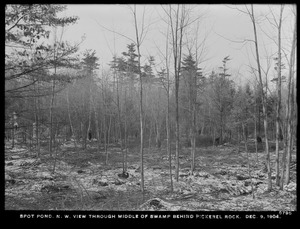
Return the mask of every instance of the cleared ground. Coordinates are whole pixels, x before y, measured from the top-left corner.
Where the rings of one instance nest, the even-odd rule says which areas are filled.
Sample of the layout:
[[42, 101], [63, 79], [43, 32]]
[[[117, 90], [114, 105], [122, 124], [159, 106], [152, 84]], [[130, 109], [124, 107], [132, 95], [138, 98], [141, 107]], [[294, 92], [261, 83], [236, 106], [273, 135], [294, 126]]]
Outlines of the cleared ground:
[[41, 150], [41, 158], [37, 159], [34, 152], [26, 147], [16, 147], [12, 150], [8, 141], [5, 150], [5, 210], [166, 210], [213, 211], [217, 210], [240, 211], [277, 211], [296, 210], [296, 151], [293, 152], [291, 170], [291, 183], [281, 191], [275, 184], [275, 152], [271, 151], [273, 186], [272, 192], [266, 192], [267, 184], [267, 178], [265, 162], [265, 154], [261, 145], [257, 156], [253, 141], [249, 141], [250, 175], [248, 167], [248, 158], [242, 144], [238, 147], [233, 145], [201, 147], [196, 149], [196, 168], [194, 173], [190, 175], [190, 148], [183, 148], [180, 153], [180, 170], [178, 183], [174, 178], [174, 155], [172, 159], [173, 183], [174, 191], [170, 192], [170, 185], [169, 164], [166, 149], [145, 148], [144, 162], [145, 190], [144, 195], [140, 190], [140, 157], [138, 144], [132, 144], [128, 151], [128, 178], [122, 178], [118, 176], [122, 171], [122, 163], [123, 153], [117, 145], [109, 145], [108, 165], [104, 165], [105, 157], [104, 148], [99, 154], [96, 142], [89, 142], [87, 150], [75, 149], [73, 142], [66, 142], [60, 146], [57, 152], [57, 159], [51, 158], [45, 150]]

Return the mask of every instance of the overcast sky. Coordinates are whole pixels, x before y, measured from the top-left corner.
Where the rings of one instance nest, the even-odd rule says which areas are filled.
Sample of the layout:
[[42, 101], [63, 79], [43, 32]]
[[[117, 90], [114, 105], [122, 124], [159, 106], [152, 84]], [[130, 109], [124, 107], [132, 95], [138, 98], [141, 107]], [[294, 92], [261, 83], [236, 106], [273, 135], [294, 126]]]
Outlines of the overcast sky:
[[[222, 65], [222, 59], [229, 55], [232, 59], [228, 64], [233, 77], [237, 77], [237, 71], [245, 78], [250, 77], [249, 68], [249, 59], [253, 61], [253, 51], [251, 41], [246, 44], [232, 42], [247, 39], [253, 39], [253, 28], [249, 17], [239, 11], [232, 8], [237, 6], [219, 4], [215, 5], [193, 5], [193, 18], [202, 15], [200, 22], [199, 41], [202, 41], [206, 36], [205, 51], [202, 57], [203, 62], [199, 65], [207, 72], [211, 72], [214, 68], [218, 72], [218, 67]], [[132, 43], [129, 39], [106, 30], [103, 26], [110, 30], [114, 30], [130, 38], [135, 39], [134, 23], [132, 13], [127, 5], [102, 5], [104, 4], [94, 5], [89, 4], [83, 5], [75, 5], [68, 5], [68, 9], [62, 14], [66, 16], [75, 15], [80, 18], [77, 24], [66, 27], [64, 34], [64, 39], [73, 42], [79, 42], [84, 34], [85, 40], [81, 47], [81, 51], [88, 49], [96, 50], [97, 55], [100, 59], [99, 63], [105, 68], [109, 68], [107, 64], [112, 60], [112, 52], [118, 55], [127, 50], [126, 45]], [[141, 52], [142, 56], [147, 56], [151, 55], [155, 57], [157, 63], [161, 62], [158, 49], [164, 50], [165, 41], [166, 23], [160, 18], [165, 16], [163, 11], [160, 5], [137, 5], [138, 20], [145, 7], [145, 24], [151, 24], [145, 39], [141, 47]], [[270, 37], [276, 38], [276, 29], [266, 20], [261, 20], [258, 28], [261, 47], [262, 62], [264, 62], [264, 56], [269, 55], [276, 54], [276, 46]], [[292, 37], [292, 33], [293, 23], [291, 15], [291, 5], [286, 5], [284, 13], [284, 24], [283, 31], [284, 41], [288, 50], [290, 49], [289, 43]], [[268, 15], [271, 19], [270, 10], [270, 6], [273, 11], [274, 15], [279, 15], [279, 5], [255, 5], [254, 7], [256, 16]], [[245, 6], [239, 5], [238, 8], [242, 9]]]

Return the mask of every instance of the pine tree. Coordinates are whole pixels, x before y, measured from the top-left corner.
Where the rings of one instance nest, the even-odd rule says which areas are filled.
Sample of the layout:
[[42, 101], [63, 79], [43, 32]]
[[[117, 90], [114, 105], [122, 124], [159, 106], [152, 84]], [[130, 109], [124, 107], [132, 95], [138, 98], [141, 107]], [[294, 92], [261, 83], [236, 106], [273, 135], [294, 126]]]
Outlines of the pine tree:
[[[86, 147], [87, 139], [89, 132], [90, 134], [91, 123], [92, 103], [92, 93], [93, 77], [95, 70], [99, 68], [99, 64], [96, 62], [100, 59], [96, 56], [96, 51], [94, 50], [86, 50], [85, 49], [84, 56], [81, 63], [82, 67], [83, 75], [85, 75], [85, 81], [87, 88], [85, 88], [85, 96], [88, 100], [84, 103], [87, 107], [88, 112], [87, 123], [83, 123], [85, 124], [85, 130], [82, 137], [83, 137], [83, 146], [84, 150]], [[105, 122], [104, 125], [106, 125]]]
[[191, 172], [193, 172], [195, 167], [196, 136], [197, 132], [196, 126], [197, 94], [197, 90], [198, 82], [202, 76], [202, 72], [199, 72], [200, 68], [198, 68], [196, 62], [193, 58], [191, 54], [185, 58], [183, 59], [182, 66], [182, 71], [181, 76], [183, 81], [185, 81], [185, 85], [187, 85], [187, 94], [189, 107], [188, 112], [189, 110], [189, 132], [192, 149], [191, 147]]

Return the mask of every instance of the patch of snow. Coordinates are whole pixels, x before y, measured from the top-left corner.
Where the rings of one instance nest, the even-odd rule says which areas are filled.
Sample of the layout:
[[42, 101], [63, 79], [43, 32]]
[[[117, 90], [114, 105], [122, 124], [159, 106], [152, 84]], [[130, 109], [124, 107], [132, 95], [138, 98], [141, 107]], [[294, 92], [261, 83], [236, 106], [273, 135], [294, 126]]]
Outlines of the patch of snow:
[[296, 191], [296, 188], [297, 186], [295, 182], [291, 182], [287, 185], [284, 185], [283, 189], [290, 192], [295, 191]]
[[40, 171], [42, 172], [37, 172], [35, 176], [38, 178], [49, 179], [49, 180], [53, 179], [53, 174], [52, 176], [51, 172], [45, 171]]

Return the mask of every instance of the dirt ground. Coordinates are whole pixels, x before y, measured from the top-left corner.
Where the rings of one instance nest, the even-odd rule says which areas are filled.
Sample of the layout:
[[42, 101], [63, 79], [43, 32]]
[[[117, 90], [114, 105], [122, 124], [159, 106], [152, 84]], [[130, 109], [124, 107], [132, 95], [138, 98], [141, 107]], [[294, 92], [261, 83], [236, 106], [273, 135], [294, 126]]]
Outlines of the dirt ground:
[[140, 182], [140, 156], [138, 143], [130, 148], [128, 152], [128, 178], [121, 178], [123, 153], [118, 145], [109, 145], [108, 165], [104, 165], [105, 159], [104, 148], [99, 154], [96, 142], [90, 142], [85, 150], [75, 148], [72, 142], [66, 142], [58, 148], [56, 161], [47, 151], [42, 149], [40, 158], [36, 158], [36, 153], [27, 147], [18, 145], [12, 150], [10, 143], [6, 141], [5, 150], [5, 210], [12, 210], [153, 210], [162, 211], [166, 210], [175, 211], [180, 210], [199, 211], [296, 211], [296, 151], [293, 152], [291, 167], [291, 182], [281, 190], [275, 185], [275, 151], [271, 152], [273, 191], [267, 192], [267, 178], [265, 162], [265, 153], [261, 150], [256, 154], [253, 150], [254, 143], [250, 143], [250, 175], [249, 175], [247, 155], [242, 146], [238, 147], [231, 145], [197, 148], [196, 153], [196, 167], [194, 173], [190, 174], [190, 148], [183, 148], [180, 153], [180, 169], [178, 183], [174, 179], [175, 157], [172, 158], [173, 183], [174, 191], [170, 192], [170, 185], [169, 164], [166, 149], [144, 148], [144, 161], [145, 193], [141, 193]]

